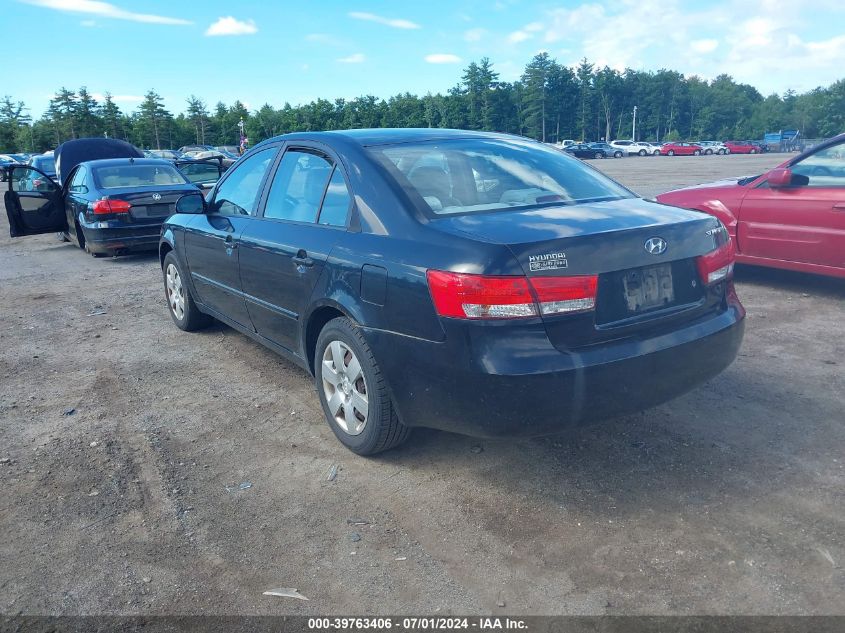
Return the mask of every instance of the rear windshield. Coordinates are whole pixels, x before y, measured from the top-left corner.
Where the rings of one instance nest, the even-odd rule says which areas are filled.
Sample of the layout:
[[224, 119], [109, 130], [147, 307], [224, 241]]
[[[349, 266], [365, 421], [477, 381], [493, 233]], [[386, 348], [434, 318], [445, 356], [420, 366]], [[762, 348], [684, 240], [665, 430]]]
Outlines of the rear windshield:
[[55, 173], [55, 162], [53, 158], [50, 157], [46, 158], [41, 158], [33, 160], [33, 167], [43, 172]]
[[186, 184], [187, 179], [173, 167], [169, 165], [148, 165], [126, 164], [127, 165], [95, 167], [93, 171], [94, 180], [99, 187], [104, 189], [128, 187], [161, 186]]
[[406, 190], [419, 195], [434, 214], [443, 215], [549, 205], [572, 204], [634, 197], [629, 191], [585, 164], [557, 150], [532, 141], [501, 139], [462, 139], [450, 141], [434, 141], [372, 147], [368, 150], [382, 161]]

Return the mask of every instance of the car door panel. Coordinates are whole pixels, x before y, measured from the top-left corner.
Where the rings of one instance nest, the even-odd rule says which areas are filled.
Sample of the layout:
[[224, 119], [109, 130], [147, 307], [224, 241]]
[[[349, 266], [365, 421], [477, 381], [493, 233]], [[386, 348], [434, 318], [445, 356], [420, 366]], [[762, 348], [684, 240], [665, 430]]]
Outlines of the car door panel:
[[[4, 194], [4, 203], [10, 227], [10, 237], [17, 237], [67, 231], [67, 222], [61, 189], [45, 174], [31, 167], [14, 167], [9, 170], [8, 179], [8, 188]], [[43, 185], [35, 190], [20, 190], [23, 182], [33, 183], [32, 174], [38, 174]]]
[[738, 227], [738, 239], [743, 254], [754, 257], [838, 267], [845, 267], [845, 213], [835, 205], [845, 204], [845, 188], [806, 187], [769, 188], [764, 186], [750, 191], [742, 202]]
[[268, 219], [257, 219], [241, 234], [240, 259], [241, 277], [249, 314], [258, 333], [276, 343], [298, 353], [299, 319], [305, 310], [331, 250], [343, 234], [340, 229], [311, 224], [284, 222]]
[[210, 214], [198, 216], [185, 230], [185, 254], [193, 285], [201, 303], [245, 327], [252, 327], [241, 288], [239, 269], [239, 239], [244, 230], [254, 219], [248, 216], [231, 216]]

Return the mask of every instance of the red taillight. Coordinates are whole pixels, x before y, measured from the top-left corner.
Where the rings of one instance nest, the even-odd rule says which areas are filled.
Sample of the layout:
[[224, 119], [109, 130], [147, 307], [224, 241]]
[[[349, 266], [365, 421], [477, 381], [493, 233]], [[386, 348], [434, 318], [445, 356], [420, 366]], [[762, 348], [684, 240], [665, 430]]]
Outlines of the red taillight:
[[467, 319], [497, 319], [520, 318], [584, 311], [594, 309], [598, 277], [588, 276], [527, 278], [522, 276], [489, 276], [429, 270], [426, 275], [436, 310], [440, 316]]
[[711, 252], [697, 258], [697, 266], [702, 282], [706, 285], [712, 285], [731, 278], [733, 274], [735, 255], [733, 241], [729, 239], [727, 242]]
[[548, 315], [593, 310], [595, 306], [598, 276], [571, 276], [569, 277], [537, 277], [529, 278], [530, 283], [535, 290], [539, 303], [541, 314]]
[[34, 179], [32, 185], [33, 183], [33, 187], [36, 188], [40, 187], [43, 183], [44, 182], [39, 179]]
[[121, 200], [114, 200], [102, 199], [94, 202], [92, 208], [95, 215], [113, 214], [128, 213], [130, 209], [131, 205], [129, 202]]

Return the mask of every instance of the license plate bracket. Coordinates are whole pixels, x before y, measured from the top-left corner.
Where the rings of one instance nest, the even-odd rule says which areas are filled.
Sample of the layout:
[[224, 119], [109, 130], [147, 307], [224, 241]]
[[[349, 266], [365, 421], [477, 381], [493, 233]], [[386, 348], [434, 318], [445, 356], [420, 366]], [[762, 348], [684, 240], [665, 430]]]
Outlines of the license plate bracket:
[[672, 265], [669, 263], [629, 270], [623, 275], [623, 285], [626, 304], [629, 312], [635, 314], [656, 309], [673, 304], [675, 296], [672, 275]]

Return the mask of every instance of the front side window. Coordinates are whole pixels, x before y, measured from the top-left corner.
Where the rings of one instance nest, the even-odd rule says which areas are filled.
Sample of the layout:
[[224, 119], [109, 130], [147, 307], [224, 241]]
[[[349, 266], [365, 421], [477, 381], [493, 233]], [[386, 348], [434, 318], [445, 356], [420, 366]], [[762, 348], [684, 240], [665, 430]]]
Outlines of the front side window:
[[806, 186], [815, 187], [845, 187], [845, 142], [827, 148], [809, 156], [791, 167], [793, 174], [805, 176], [810, 180]]
[[539, 143], [514, 139], [462, 139], [451, 141], [433, 141], [373, 147], [369, 150], [394, 176], [400, 185], [410, 193], [416, 193], [424, 200], [429, 210], [436, 215], [480, 212], [512, 208], [525, 208], [549, 205], [574, 204], [634, 197], [629, 191], [595, 170]]
[[321, 155], [304, 149], [287, 150], [284, 155], [275, 174], [265, 208], [263, 217], [301, 222], [316, 222], [321, 203], [333, 166], [329, 160]]
[[254, 212], [261, 190], [262, 183], [277, 150], [274, 146], [257, 152], [238, 165], [217, 188], [210, 208], [211, 212], [226, 215], [249, 215]]
[[13, 167], [9, 176], [11, 190], [21, 192], [51, 192], [57, 189], [56, 184], [48, 177], [30, 167]]

